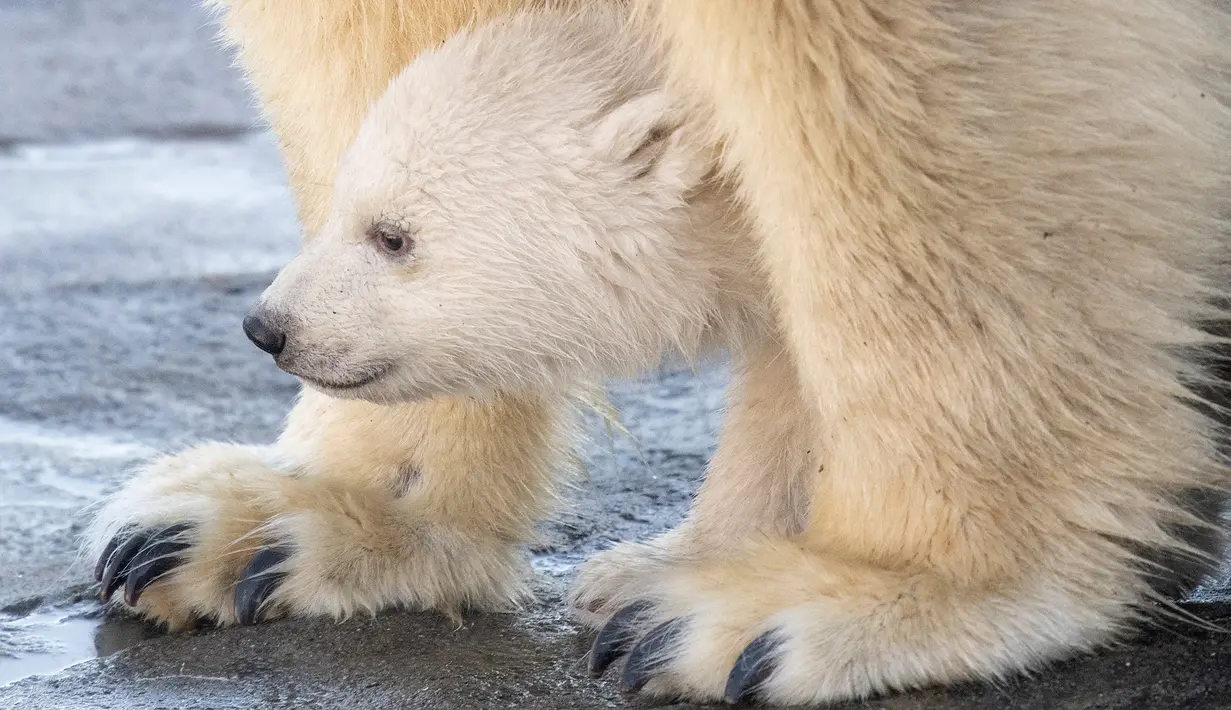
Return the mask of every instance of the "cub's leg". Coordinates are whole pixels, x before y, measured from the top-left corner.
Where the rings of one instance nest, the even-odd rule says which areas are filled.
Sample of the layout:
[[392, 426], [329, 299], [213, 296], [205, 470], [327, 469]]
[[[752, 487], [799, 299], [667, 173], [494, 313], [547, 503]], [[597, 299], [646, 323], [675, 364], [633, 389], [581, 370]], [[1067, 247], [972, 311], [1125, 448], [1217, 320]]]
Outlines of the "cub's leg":
[[115, 593], [143, 614], [178, 628], [197, 618], [220, 623], [249, 623], [281, 614], [343, 616], [397, 604], [452, 611], [465, 607], [508, 608], [523, 596], [528, 569], [521, 546], [551, 502], [552, 474], [560, 469], [566, 423], [545, 413], [561, 410], [544, 402], [501, 401], [489, 406], [460, 400], [389, 409], [359, 402], [338, 402], [307, 391], [275, 447], [207, 445], [152, 462], [106, 504], [89, 532], [105, 597]]
[[[567, 436], [559, 406], [541, 398], [504, 399], [494, 406], [457, 400], [383, 407], [331, 400], [305, 390], [278, 445], [272, 448], [211, 445], [159, 460], [141, 472], [103, 508], [87, 537], [108, 590], [119, 585], [144, 614], [177, 625], [197, 615], [225, 622], [254, 619], [264, 597], [270, 610], [337, 615], [397, 602], [424, 606], [501, 605], [519, 595], [522, 565], [516, 548], [552, 495], [548, 475]], [[227, 38], [234, 43], [281, 146], [307, 239], [317, 232], [327, 213], [336, 166], [370, 103], [413, 55], [453, 34], [462, 24], [534, 2], [530, 0], [337, 0], [308, 4], [295, 0], [217, 0], [207, 3], [220, 11]]]

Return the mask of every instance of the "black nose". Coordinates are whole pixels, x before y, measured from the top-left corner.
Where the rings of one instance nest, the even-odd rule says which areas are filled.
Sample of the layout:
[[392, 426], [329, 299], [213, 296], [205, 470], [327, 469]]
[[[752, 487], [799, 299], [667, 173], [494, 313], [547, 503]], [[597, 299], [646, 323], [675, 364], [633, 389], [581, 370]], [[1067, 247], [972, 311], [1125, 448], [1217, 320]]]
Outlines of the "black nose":
[[286, 340], [285, 334], [279, 330], [270, 327], [267, 322], [257, 315], [250, 313], [243, 319], [243, 329], [248, 338], [260, 349], [274, 356], [279, 355], [284, 348]]

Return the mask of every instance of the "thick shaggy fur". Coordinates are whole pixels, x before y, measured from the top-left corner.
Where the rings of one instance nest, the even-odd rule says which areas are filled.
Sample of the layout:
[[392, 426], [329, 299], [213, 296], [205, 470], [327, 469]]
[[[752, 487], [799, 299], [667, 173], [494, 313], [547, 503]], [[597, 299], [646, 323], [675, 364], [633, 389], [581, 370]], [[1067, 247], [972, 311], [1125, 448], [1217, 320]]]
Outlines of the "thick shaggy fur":
[[[650, 602], [643, 624], [685, 619], [647, 691], [716, 700], [741, 649], [767, 631], [779, 642], [760, 692], [774, 702], [820, 701], [939, 682], [1002, 676], [1108, 642], [1126, 630], [1162, 581], [1192, 584], [1219, 547], [1211, 518], [1228, 483], [1217, 424], [1195, 393], [1211, 385], [1203, 360], [1221, 342], [1202, 328], [1224, 319], [1229, 202], [1231, 10], [1218, 0], [778, 0], [645, 0], [636, 19], [657, 33], [672, 82], [671, 100], [619, 108], [661, 88], [650, 47], [638, 63], [611, 47], [640, 34], [606, 27], [593, 42], [564, 42], [615, 60], [584, 81], [609, 84], [611, 102], [569, 119], [573, 147], [584, 145], [601, 187], [648, 176], [656, 190], [679, 190], [671, 222], [637, 227], [648, 248], [681, 258], [626, 272], [646, 301], [576, 301], [578, 311], [540, 315], [546, 346], [474, 354], [462, 369], [399, 377], [351, 393], [307, 390], [273, 449], [209, 446], [154, 463], [106, 506], [91, 534], [98, 551], [120, 526], [195, 522], [188, 562], [141, 596], [140, 611], [175, 624], [195, 615], [234, 621], [230, 590], [254, 547], [289, 542], [288, 576], [270, 603], [285, 613], [338, 615], [400, 603], [439, 608], [504, 605], [522, 594], [525, 568], [516, 547], [547, 507], [572, 434], [566, 386], [678, 349], [690, 353], [719, 341], [735, 347], [738, 376], [720, 446], [692, 512], [682, 527], [648, 543], [620, 545], [585, 565], [575, 595], [583, 619], [599, 624], [628, 602]], [[364, 230], [339, 215], [392, 210], [416, 185], [392, 180], [378, 149], [460, 151], [495, 134], [386, 143], [400, 128], [430, 125], [400, 109], [399, 101], [431, 101], [430, 80], [458, 70], [464, 38], [415, 64], [358, 128], [371, 102], [406, 61], [453, 31], [474, 8], [489, 15], [517, 2], [331, 0], [310, 12], [291, 0], [231, 0], [224, 17], [285, 147], [307, 232], [318, 236], [265, 296], [274, 308], [337, 290], [302, 277], [330, 262], [383, 275]], [[594, 195], [571, 195], [577, 223], [625, 267], [643, 253], [610, 236], [614, 210], [592, 212]], [[580, 263], [554, 241], [566, 230], [530, 210], [525, 224], [547, 224], [531, 243], [553, 268]], [[425, 272], [466, 237], [483, 229], [442, 236], [436, 224], [418, 233]], [[323, 311], [288, 321], [289, 342], [326, 343], [332, 325]], [[618, 174], [628, 137], [655, 157], [648, 173]], [[449, 196], [475, 198], [458, 182], [435, 214], [444, 225], [460, 215]], [[749, 219], [716, 217], [732, 184]], [[299, 366], [308, 381], [346, 376], [306, 358]], [[516, 151], [471, 166], [480, 176], [518, 158]], [[708, 176], [711, 145], [730, 183]], [[486, 398], [392, 403], [466, 392]], [[513, 293], [531, 303], [544, 285]], [[508, 270], [529, 268], [513, 248]], [[355, 133], [354, 161], [338, 165]]]

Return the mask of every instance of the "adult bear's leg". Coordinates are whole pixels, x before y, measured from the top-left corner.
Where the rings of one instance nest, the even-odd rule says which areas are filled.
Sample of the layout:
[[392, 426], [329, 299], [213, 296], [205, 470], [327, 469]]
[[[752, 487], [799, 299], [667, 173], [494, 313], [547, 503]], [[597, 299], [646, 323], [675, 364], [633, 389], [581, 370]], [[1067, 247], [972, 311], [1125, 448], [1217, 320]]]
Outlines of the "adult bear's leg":
[[816, 414], [825, 471], [814, 476], [807, 527], [797, 535], [748, 541], [739, 549], [670, 563], [643, 589], [628, 614], [608, 608], [604, 636], [629, 655], [622, 674], [626, 688], [693, 699], [740, 698], [757, 691], [774, 703], [816, 702], [962, 679], [995, 679], [1114, 639], [1149, 609], [1164, 576], [1188, 583], [1218, 555], [1217, 506], [1192, 504], [1228, 490], [1218, 424], [1204, 415], [1192, 386], [1210, 382], [1201, 357], [1214, 343], [1201, 327], [1227, 315], [1214, 307], [1226, 289], [1228, 169], [1231, 129], [1225, 73], [1231, 65], [1231, 17], [1224, 3], [1188, 0], [1142, 5], [1105, 0], [966, 2], [845, 0], [660, 0], [648, 3], [669, 42], [675, 73], [707, 103], [754, 220], [804, 398]]

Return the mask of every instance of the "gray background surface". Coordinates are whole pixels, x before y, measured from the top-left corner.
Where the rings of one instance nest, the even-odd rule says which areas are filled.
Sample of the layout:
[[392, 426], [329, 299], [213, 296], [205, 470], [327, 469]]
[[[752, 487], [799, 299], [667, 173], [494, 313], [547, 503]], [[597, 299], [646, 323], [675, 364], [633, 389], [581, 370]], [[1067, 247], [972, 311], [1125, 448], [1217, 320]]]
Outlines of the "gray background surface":
[[0, 144], [22, 141], [63, 141], [130, 135], [165, 137], [229, 136], [248, 131], [257, 125], [254, 103], [218, 46], [210, 17], [191, 0], [0, 0]]
[[[103, 616], [89, 594], [89, 560], [76, 560], [77, 536], [89, 507], [147, 456], [211, 438], [263, 443], [274, 437], [298, 385], [246, 342], [238, 325], [243, 312], [297, 245], [296, 223], [278, 157], [238, 76], [216, 44], [208, 15], [184, 0], [0, 0], [0, 541], [0, 708], [252, 708], [265, 707], [580, 708], [625, 706], [609, 683], [586, 679], [580, 659], [587, 643], [565, 616], [561, 594], [577, 559], [616, 540], [645, 537], [679, 520], [711, 451], [725, 381], [723, 368], [663, 372], [612, 385], [611, 394], [635, 440], [597, 436], [587, 450], [591, 474], [570, 508], [543, 525], [544, 541], [534, 547], [540, 602], [521, 616], [475, 615], [460, 630], [436, 615], [393, 612], [345, 623], [305, 620], [167, 636], [121, 616]], [[1061, 665], [1033, 680], [911, 694], [853, 706], [896, 708], [1231, 708], [1231, 643], [1226, 636], [1184, 627], [1148, 635], [1140, 643]], [[1227, 609], [1216, 604], [1199, 610], [1206, 618], [1227, 619]], [[1205, 590], [1213, 601], [1224, 595], [1225, 581]]]

